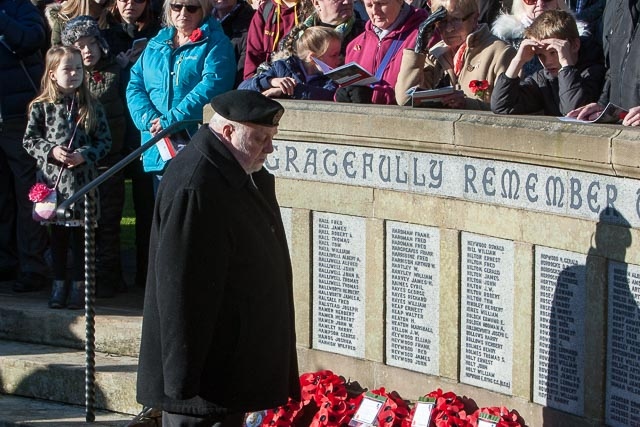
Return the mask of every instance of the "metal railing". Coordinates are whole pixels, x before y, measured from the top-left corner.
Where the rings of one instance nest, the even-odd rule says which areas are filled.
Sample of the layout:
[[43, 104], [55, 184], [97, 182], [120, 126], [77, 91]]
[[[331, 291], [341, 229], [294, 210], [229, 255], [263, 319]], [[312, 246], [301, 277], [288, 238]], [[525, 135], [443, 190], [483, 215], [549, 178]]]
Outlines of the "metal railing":
[[144, 152], [163, 138], [177, 131], [200, 122], [196, 120], [190, 120], [172, 124], [129, 154], [95, 179], [87, 184], [61, 203], [56, 210], [56, 218], [63, 221], [72, 219], [72, 211], [70, 207], [84, 196], [84, 239], [85, 243], [84, 256], [85, 280], [85, 417], [87, 422], [95, 422], [95, 287], [95, 232], [96, 222], [94, 205], [95, 201], [94, 195], [95, 189], [140, 156]]

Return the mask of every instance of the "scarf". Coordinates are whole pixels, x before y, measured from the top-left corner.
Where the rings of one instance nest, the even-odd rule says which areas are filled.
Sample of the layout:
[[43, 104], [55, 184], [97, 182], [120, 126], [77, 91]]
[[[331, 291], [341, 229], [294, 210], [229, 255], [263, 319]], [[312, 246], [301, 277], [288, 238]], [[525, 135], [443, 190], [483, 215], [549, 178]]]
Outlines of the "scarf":
[[464, 55], [466, 51], [467, 47], [467, 45], [466, 40], [458, 49], [455, 54], [453, 59], [454, 71], [456, 77], [459, 77], [461, 71], [463, 66], [464, 60]]
[[316, 12], [312, 13], [303, 23], [306, 27], [319, 26], [323, 26], [334, 29], [338, 33], [344, 38], [348, 34], [349, 34], [355, 22], [355, 17], [353, 16], [347, 21], [342, 23], [335, 26], [321, 22]]

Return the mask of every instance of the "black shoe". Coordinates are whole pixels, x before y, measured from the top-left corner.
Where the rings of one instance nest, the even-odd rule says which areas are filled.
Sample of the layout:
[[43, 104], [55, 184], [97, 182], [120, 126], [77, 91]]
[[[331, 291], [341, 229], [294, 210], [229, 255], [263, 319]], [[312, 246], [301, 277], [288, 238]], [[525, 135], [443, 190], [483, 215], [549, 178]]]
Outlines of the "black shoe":
[[30, 292], [37, 291], [50, 284], [50, 279], [41, 274], [30, 272], [20, 274], [18, 279], [13, 286], [13, 292]]

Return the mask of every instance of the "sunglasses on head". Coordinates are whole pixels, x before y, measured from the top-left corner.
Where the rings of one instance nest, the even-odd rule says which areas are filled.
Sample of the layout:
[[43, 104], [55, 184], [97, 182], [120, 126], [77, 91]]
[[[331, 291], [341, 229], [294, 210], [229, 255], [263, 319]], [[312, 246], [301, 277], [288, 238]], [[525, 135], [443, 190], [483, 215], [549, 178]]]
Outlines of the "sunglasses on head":
[[179, 12], [184, 8], [187, 12], [192, 14], [198, 12], [201, 8], [201, 6], [197, 5], [172, 4], [170, 4], [170, 9], [175, 12]]
[[[522, 0], [525, 4], [531, 6], [531, 5], [535, 5], [537, 2], [537, 0]], [[547, 3], [553, 0], [542, 0], [545, 2], [543, 3]]]

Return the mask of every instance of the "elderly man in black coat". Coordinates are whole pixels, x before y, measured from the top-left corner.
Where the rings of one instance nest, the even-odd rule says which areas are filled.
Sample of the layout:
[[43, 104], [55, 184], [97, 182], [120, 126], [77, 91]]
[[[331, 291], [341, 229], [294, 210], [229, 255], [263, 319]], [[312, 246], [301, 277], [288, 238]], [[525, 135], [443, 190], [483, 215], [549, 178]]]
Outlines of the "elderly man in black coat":
[[274, 178], [262, 165], [273, 150], [272, 141], [284, 109], [279, 103], [256, 92], [237, 90], [213, 98], [212, 105], [216, 112], [207, 126], [202, 126], [182, 152], [172, 160], [160, 184], [154, 212], [138, 374], [137, 399], [144, 405], [163, 410], [163, 426], [241, 426], [244, 413], [283, 405], [289, 396], [300, 397], [296, 350], [291, 265], [275, 191]]

